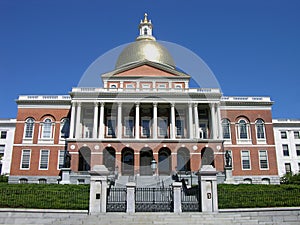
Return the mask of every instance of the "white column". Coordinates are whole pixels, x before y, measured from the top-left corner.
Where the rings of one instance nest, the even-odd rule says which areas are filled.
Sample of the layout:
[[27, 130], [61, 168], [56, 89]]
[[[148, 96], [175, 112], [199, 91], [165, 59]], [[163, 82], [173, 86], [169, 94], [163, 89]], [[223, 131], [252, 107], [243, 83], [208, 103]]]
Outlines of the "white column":
[[69, 136], [70, 138], [74, 138], [74, 134], [75, 120], [76, 110], [76, 106], [75, 102], [73, 102], [71, 107], [71, 111], [70, 126], [70, 132]]
[[212, 124], [211, 128], [212, 136], [210, 136], [214, 139], [218, 138], [217, 137], [216, 133], [217, 135], [216, 125], [215, 127], [216, 122], [215, 107], [215, 103], [211, 103], [210, 106], [211, 114], [210, 112], [211, 116], [211, 126]]
[[118, 131], [117, 135], [118, 139], [121, 139], [122, 137], [122, 104], [120, 101], [118, 104], [118, 109], [117, 114], [118, 112], [117, 119], [117, 127]]
[[193, 135], [193, 120], [192, 115], [193, 117], [192, 112], [192, 103], [188, 103], [188, 115], [189, 123], [188, 125], [189, 137], [191, 140], [194, 136]]
[[94, 114], [93, 129], [93, 138], [97, 138], [97, 134], [98, 128], [97, 130], [98, 126], [98, 102], [95, 102], [94, 105]]
[[140, 126], [139, 122], [140, 120], [139, 107], [139, 103], [136, 103], [135, 118], [135, 138], [138, 139], [139, 139], [140, 133], [139, 135], [140, 131]]
[[104, 137], [104, 102], [101, 102], [100, 111], [100, 118], [99, 127], [99, 131], [98, 136], [99, 134], [99, 139], [103, 139]]
[[221, 118], [220, 107], [220, 103], [218, 103], [217, 105], [216, 103], [217, 111], [217, 120], [218, 134], [218, 138], [222, 139], [223, 137], [222, 129]]
[[198, 111], [198, 103], [194, 103], [194, 112], [195, 128], [195, 135], [194, 137], [198, 139], [200, 138], [199, 130], [199, 126]]
[[80, 138], [81, 136], [81, 104], [79, 101], [77, 104], [77, 108], [76, 112], [77, 110], [76, 123], [76, 129], [75, 136], [76, 138]]
[[173, 103], [171, 103], [171, 122], [170, 126], [171, 125], [170, 127], [171, 135], [170, 134], [171, 139], [175, 139], [176, 138], [175, 129], [175, 104]]
[[157, 139], [157, 104], [155, 101], [153, 104], [153, 139]]

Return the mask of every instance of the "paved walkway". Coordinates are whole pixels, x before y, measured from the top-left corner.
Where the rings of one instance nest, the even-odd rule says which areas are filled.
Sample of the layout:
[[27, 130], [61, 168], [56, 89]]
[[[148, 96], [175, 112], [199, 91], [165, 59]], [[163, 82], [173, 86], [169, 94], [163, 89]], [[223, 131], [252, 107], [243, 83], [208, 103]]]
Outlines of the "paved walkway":
[[222, 225], [241, 224], [245, 224], [249, 225], [256, 224], [277, 224], [300, 225], [300, 208], [273, 208], [271, 209], [246, 209], [222, 210], [218, 213], [182, 213], [178, 214], [170, 213], [137, 213], [133, 214], [119, 213], [108, 213], [96, 215], [87, 215], [87, 211], [57, 210], [44, 210], [22, 209], [0, 209], [0, 224], [32, 224], [49, 225], [53, 224], [58, 225], [94, 225], [98, 224], [105, 225], [111, 224], [116, 225], [146, 225], [150, 224], [163, 225], [176, 225], [191, 224], [195, 225], [218, 224]]

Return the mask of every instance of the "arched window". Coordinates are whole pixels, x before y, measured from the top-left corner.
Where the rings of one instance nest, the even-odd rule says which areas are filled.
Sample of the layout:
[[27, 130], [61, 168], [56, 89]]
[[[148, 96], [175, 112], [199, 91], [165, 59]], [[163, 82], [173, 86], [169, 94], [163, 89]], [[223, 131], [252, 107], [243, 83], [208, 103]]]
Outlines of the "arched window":
[[252, 184], [252, 179], [248, 178], [245, 178], [243, 181], [244, 184]]
[[188, 149], [184, 148], [180, 148], [177, 153], [177, 170], [179, 171], [186, 172], [191, 171], [190, 164], [190, 154]]
[[256, 122], [256, 131], [257, 139], [263, 139], [264, 141], [265, 137], [265, 128], [264, 121], [262, 119], [258, 119]]
[[70, 128], [69, 118], [65, 118], [61, 120], [60, 127], [60, 134], [61, 136], [59, 137], [64, 138], [68, 138], [69, 136], [69, 126]]
[[148, 31], [147, 28], [144, 28], [144, 35], [148, 35]]
[[223, 138], [225, 139], [229, 139], [231, 138], [230, 129], [230, 121], [228, 119], [224, 119], [222, 120], [222, 124]]
[[19, 183], [22, 184], [27, 184], [28, 183], [28, 179], [24, 178], [20, 178], [22, 179], [19, 179]]
[[34, 124], [35, 122], [33, 118], [28, 118], [25, 123], [25, 133], [24, 137], [27, 138], [33, 138]]
[[42, 138], [45, 139], [50, 139], [52, 134], [52, 123], [51, 119], [47, 118], [48, 119], [45, 119], [42, 125]]
[[242, 119], [241, 119], [238, 124], [239, 139], [249, 139], [248, 126], [248, 124], [246, 120]]

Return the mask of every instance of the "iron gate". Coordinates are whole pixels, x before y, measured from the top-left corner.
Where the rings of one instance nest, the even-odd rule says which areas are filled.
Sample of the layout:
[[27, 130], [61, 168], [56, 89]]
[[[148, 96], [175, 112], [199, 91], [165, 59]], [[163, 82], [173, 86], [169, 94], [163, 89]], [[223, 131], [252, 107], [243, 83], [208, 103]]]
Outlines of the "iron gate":
[[182, 189], [181, 192], [182, 212], [199, 212], [200, 210], [200, 193], [198, 185], [197, 187], [193, 187], [188, 189]]
[[127, 204], [127, 200], [126, 202], [127, 195], [126, 188], [110, 188], [108, 189], [107, 198], [107, 206], [106, 211], [109, 212], [126, 212]]
[[173, 196], [172, 189], [170, 188], [136, 188], [135, 193], [135, 211], [138, 212], [173, 212]]

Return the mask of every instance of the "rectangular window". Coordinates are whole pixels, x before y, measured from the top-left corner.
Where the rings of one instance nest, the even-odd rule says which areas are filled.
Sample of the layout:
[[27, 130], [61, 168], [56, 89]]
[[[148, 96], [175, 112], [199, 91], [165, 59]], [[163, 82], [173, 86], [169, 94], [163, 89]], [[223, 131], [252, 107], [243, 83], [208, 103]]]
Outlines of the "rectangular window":
[[125, 128], [124, 126], [125, 131], [124, 133], [126, 137], [133, 137], [134, 131], [134, 122], [133, 118], [125, 118]]
[[106, 124], [107, 128], [107, 132], [106, 135], [108, 136], [115, 137], [115, 132], [116, 122], [115, 118], [107, 118], [107, 126]]
[[251, 169], [250, 160], [250, 152], [248, 151], [243, 151], [241, 152], [242, 158], [242, 169], [245, 170], [249, 170]]
[[207, 122], [199, 121], [199, 133], [200, 139], [207, 139], [207, 129], [208, 125], [207, 125], [208, 123]]
[[164, 138], [168, 137], [168, 119], [166, 118], [159, 118], [158, 120], [158, 124], [159, 130], [158, 135], [161, 137], [166, 137]]
[[285, 170], [287, 174], [290, 173], [291, 173], [291, 164], [289, 163], [285, 163]]
[[31, 150], [28, 149], [24, 150], [26, 149], [22, 150], [21, 166], [21, 169], [28, 169], [30, 168], [30, 164]]
[[282, 145], [283, 152], [283, 156], [289, 156], [289, 150], [288, 145], [284, 144], [285, 145]]
[[142, 88], [145, 89], [149, 89], [150, 88], [150, 84], [142, 84]]
[[300, 171], [300, 163], [298, 163], [298, 174]]
[[262, 150], [260, 151], [259, 152], [259, 157], [260, 165], [260, 169], [268, 169], [268, 157], [267, 152], [266, 150]]
[[1, 131], [1, 139], [6, 139], [7, 135], [7, 131]]
[[133, 84], [126, 84], [126, 88], [132, 89], [133, 88], [134, 88]]
[[159, 84], [158, 87], [159, 88], [161, 89], [166, 88], [166, 84]]
[[300, 145], [298, 144], [296, 144], [295, 148], [296, 146], [296, 152], [297, 156], [300, 156]]
[[65, 150], [59, 150], [58, 159], [58, 169], [60, 169], [64, 167], [64, 162], [65, 154]]
[[40, 153], [40, 158], [39, 169], [46, 170], [48, 169], [49, 153], [49, 150], [41, 150]]
[[175, 123], [176, 129], [176, 136], [178, 136], [183, 137], [184, 135], [184, 119], [180, 118], [177, 118], [176, 121], [176, 125]]
[[148, 119], [142, 119], [141, 123], [142, 127], [142, 136], [149, 138], [150, 136], [150, 120]]
[[294, 139], [300, 139], [300, 132], [298, 131], [294, 131]]
[[286, 131], [281, 131], [281, 139], [287, 139], [287, 135]]
[[5, 149], [5, 145], [0, 145], [0, 153], [3, 154], [4, 154]]

